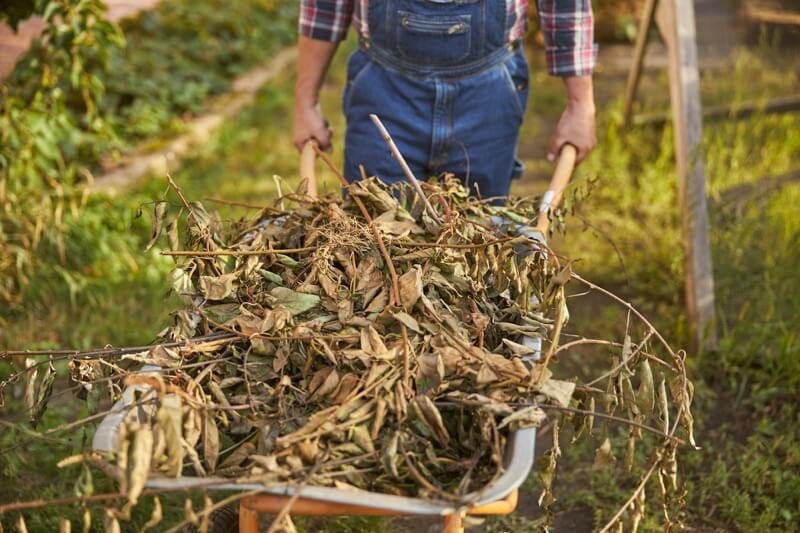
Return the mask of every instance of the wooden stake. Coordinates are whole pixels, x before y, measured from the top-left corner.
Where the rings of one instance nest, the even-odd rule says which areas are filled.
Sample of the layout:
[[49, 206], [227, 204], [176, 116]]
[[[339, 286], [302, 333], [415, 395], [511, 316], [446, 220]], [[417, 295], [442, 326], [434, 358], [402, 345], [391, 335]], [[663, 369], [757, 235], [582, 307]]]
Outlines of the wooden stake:
[[634, 54], [634, 60], [629, 75], [626, 89], [624, 115], [624, 127], [630, 126], [633, 106], [638, 88], [648, 41], [649, 31], [652, 25], [657, 4], [657, 0], [647, 0], [643, 11], [643, 15], [638, 28]]
[[700, 94], [694, 7], [692, 0], [660, 0], [655, 18], [669, 50], [670, 89], [674, 123], [678, 177], [678, 193], [683, 231], [683, 245], [685, 256], [685, 286], [688, 314], [694, 348], [715, 348], [717, 340], [714, 318], [715, 305], [713, 271], [710, 240], [710, 227], [707, 204], [702, 147], [702, 110]]

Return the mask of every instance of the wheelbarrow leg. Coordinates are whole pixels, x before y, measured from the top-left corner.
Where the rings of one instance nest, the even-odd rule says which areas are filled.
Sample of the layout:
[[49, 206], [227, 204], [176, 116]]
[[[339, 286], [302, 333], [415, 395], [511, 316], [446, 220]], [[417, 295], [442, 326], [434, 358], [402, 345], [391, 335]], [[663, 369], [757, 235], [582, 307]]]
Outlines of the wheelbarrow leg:
[[444, 520], [444, 524], [443, 533], [463, 533], [463, 515], [460, 513], [452, 513], [454, 514], [445, 515]]
[[239, 533], [258, 533], [259, 529], [259, 513], [240, 503], [239, 516]]

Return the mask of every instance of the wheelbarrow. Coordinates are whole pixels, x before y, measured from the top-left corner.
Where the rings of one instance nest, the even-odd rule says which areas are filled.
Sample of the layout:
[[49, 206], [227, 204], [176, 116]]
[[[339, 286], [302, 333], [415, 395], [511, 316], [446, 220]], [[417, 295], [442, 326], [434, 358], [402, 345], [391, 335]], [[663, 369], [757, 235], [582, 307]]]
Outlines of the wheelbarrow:
[[[260, 513], [278, 513], [290, 505], [289, 513], [296, 515], [317, 516], [354, 515], [369, 516], [417, 516], [440, 517], [443, 521], [443, 531], [447, 533], [462, 532], [464, 515], [479, 516], [510, 514], [517, 508], [518, 490], [531, 471], [534, 460], [536, 428], [528, 428], [512, 432], [508, 437], [504, 457], [502, 474], [486, 487], [462, 498], [468, 505], [459, 507], [449, 502], [319, 486], [301, 486], [286, 483], [267, 486], [255, 483], [238, 483], [233, 480], [216, 477], [152, 477], [147, 481], [146, 488], [158, 490], [203, 490], [255, 492], [239, 499], [238, 517], [234, 509], [212, 521], [212, 533], [229, 533], [237, 530], [241, 533], [258, 533]], [[92, 445], [95, 451], [110, 452], [115, 451], [122, 425], [130, 419], [145, 420], [148, 416], [141, 405], [135, 404], [135, 397], [149, 389], [147, 385], [134, 385], [125, 389], [108, 416], [102, 421], [94, 436]], [[577, 151], [568, 144], [562, 151], [549, 189], [543, 197], [540, 216], [535, 227], [514, 226], [515, 231], [544, 243], [549, 226], [549, 214], [557, 205], [574, 169]], [[315, 149], [309, 142], [302, 151], [300, 177], [308, 180], [308, 193], [316, 196]], [[527, 359], [538, 360], [541, 353], [541, 339], [530, 337], [522, 341], [533, 352]], [[144, 373], [160, 372], [162, 368], [146, 364], [139, 372]], [[497, 220], [498, 224], [509, 224], [509, 221]]]

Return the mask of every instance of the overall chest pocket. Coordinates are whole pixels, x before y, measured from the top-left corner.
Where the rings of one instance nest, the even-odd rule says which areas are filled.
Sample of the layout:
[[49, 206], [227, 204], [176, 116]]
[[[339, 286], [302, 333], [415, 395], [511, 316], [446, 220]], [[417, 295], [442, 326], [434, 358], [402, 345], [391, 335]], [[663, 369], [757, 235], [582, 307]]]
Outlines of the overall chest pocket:
[[455, 65], [464, 60], [471, 54], [471, 15], [420, 15], [400, 10], [397, 14], [396, 42], [397, 52], [406, 59], [420, 64], [439, 65], [444, 66]]

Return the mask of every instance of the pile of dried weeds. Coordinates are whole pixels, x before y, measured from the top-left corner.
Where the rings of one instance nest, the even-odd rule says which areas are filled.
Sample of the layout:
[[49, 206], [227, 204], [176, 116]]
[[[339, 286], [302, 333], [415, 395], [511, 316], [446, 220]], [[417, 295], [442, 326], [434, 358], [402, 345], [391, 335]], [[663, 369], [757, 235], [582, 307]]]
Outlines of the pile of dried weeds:
[[[550, 410], [568, 414], [580, 432], [593, 433], [595, 417], [628, 423], [627, 465], [644, 430], [659, 436], [650, 467], [628, 502], [613, 519], [637, 525], [644, 512], [645, 485], [655, 473], [660, 480], [665, 514], [677, 489], [675, 474], [676, 431], [682, 426], [691, 440], [691, 385], [686, 378], [682, 355], [675, 353], [646, 319], [621, 301], [646, 328], [639, 343], [626, 336], [624, 343], [582, 338], [559, 344], [568, 316], [564, 286], [573, 279], [603, 291], [579, 277], [526, 228], [538, 213], [533, 200], [515, 200], [503, 208], [473, 199], [456, 180], [445, 177], [441, 182], [424, 184], [423, 194], [404, 184], [388, 187], [373, 177], [350, 185], [346, 197], [310, 198], [301, 191], [283, 197], [253, 218], [227, 223], [179, 193], [181, 204], [156, 203], [153, 244], [165, 234], [177, 264], [172, 285], [185, 303], [155, 346], [80, 354], [71, 361], [72, 379], [87, 391], [101, 383], [113, 383], [114, 392], [133, 385], [147, 385], [135, 401], [148, 415], [145, 420], [127, 420], [112, 457], [84, 454], [64, 461], [98, 466], [118, 479], [125, 506], [107, 513], [108, 521], [128, 517], [151, 476], [218, 476], [267, 485], [288, 482], [407, 495], [467, 505], [475, 493], [501, 474], [504, 448], [510, 431], [542, 424]], [[561, 351], [590, 344], [617, 351], [606, 373], [589, 382], [555, 380], [551, 368]], [[41, 413], [50, 393], [52, 373], [41, 363], [29, 365], [28, 384], [31, 413]], [[553, 418], [554, 447], [541, 471], [547, 501], [558, 454], [558, 418]], [[611, 442], [606, 437], [597, 452], [597, 465], [611, 461]], [[665, 361], [654, 354], [653, 341], [669, 354]], [[140, 372], [138, 362], [161, 369]], [[650, 363], [664, 370], [655, 376]]]

